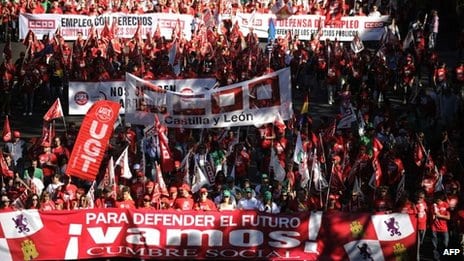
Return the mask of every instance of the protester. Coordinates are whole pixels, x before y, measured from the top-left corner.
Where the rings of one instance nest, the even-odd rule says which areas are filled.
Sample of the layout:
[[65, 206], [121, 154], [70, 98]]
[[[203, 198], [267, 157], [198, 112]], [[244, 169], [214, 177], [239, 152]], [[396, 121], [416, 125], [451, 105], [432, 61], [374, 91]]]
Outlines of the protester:
[[208, 190], [205, 188], [201, 188], [199, 192], [199, 197], [195, 203], [193, 208], [194, 210], [203, 211], [217, 211], [217, 209], [216, 205], [212, 200], [208, 198]]
[[236, 201], [231, 199], [231, 192], [228, 190], [224, 190], [222, 195], [220, 203], [217, 205], [217, 209], [220, 211], [235, 210], [237, 207], [235, 202]]
[[443, 250], [447, 248], [449, 244], [449, 236], [448, 225], [447, 223], [450, 219], [450, 214], [448, 210], [448, 205], [445, 200], [444, 194], [438, 194], [434, 200], [432, 212], [432, 224], [431, 222], [432, 238], [433, 252], [435, 260], [440, 260], [441, 255], [443, 252]]
[[190, 187], [189, 185], [184, 183], [178, 189], [179, 196], [175, 199], [173, 205], [173, 209], [179, 210], [192, 210], [194, 206], [194, 202], [191, 194]]
[[[168, 51], [175, 44], [156, 34], [143, 41], [132, 39], [111, 39], [111, 48], [100, 33], [100, 38], [84, 39], [81, 32], [71, 49], [59, 34], [55, 39], [26, 39], [25, 43], [38, 47], [24, 55], [12, 69], [10, 59], [6, 59], [0, 68], [3, 78], [0, 103], [3, 113], [11, 115], [9, 96], [12, 86], [11, 75], [16, 75], [24, 100], [20, 112], [30, 115], [39, 104], [32, 104], [33, 95], [40, 101], [49, 96], [65, 98], [59, 89], [69, 81], [123, 79], [124, 72], [131, 72], [145, 79], [215, 77], [222, 86], [253, 78], [288, 66], [292, 67], [292, 88], [305, 94], [293, 97], [295, 117], [284, 122], [285, 128], [274, 122], [259, 126], [222, 128], [217, 131], [171, 128], [167, 130], [174, 168], [157, 176], [152, 171], [163, 156], [158, 137], [144, 135], [142, 126], [126, 124], [116, 129], [107, 158], [129, 145], [129, 167], [139, 163], [139, 168], [131, 168], [134, 178], [100, 186], [91, 203], [85, 195], [72, 197], [76, 190], [91, 187], [81, 181], [64, 184], [77, 186], [68, 190], [62, 187], [63, 195], [56, 198], [64, 201], [63, 209], [68, 209], [65, 196], [71, 201], [70, 209], [107, 208], [113, 207], [170, 210], [255, 210], [270, 214], [284, 213], [293, 214], [315, 210], [386, 214], [394, 211], [418, 215], [419, 244], [423, 243], [428, 225], [432, 231], [434, 242], [446, 243], [445, 225], [458, 226], [457, 220], [462, 211], [462, 191], [453, 189], [452, 184], [459, 188], [462, 181], [462, 133], [459, 123], [459, 105], [460, 66], [455, 68], [456, 77], [450, 77], [452, 64], [447, 66], [435, 52], [438, 33], [438, 14], [433, 10], [429, 40], [422, 24], [423, 16], [415, 20], [410, 29], [413, 34], [412, 44], [404, 45], [399, 29], [406, 22], [393, 14], [378, 50], [353, 50], [341, 41], [321, 39], [316, 33], [310, 42], [292, 36], [280, 37], [270, 44], [271, 51], [265, 50], [257, 44], [255, 33], [243, 34], [230, 25], [221, 35], [211, 30], [210, 41], [201, 39], [201, 31], [206, 29], [200, 16], [196, 17], [191, 40], [181, 39], [175, 59], [181, 68], [177, 74], [174, 64], [170, 64]], [[64, 135], [54, 135], [43, 144], [43, 152], [37, 157], [22, 152], [20, 158], [11, 144], [21, 137], [14, 131], [5, 159], [10, 169], [19, 172], [38, 196], [55, 199], [57, 177], [66, 174], [65, 167], [77, 134], [78, 126], [71, 126]], [[55, 2], [45, 8], [33, 1], [25, 9], [32, 13], [100, 14], [118, 11], [142, 13], [163, 12], [197, 14], [197, 10], [190, 6], [145, 2], [129, 7], [128, 1], [119, 6], [92, 8], [86, 2], [79, 6]], [[324, 92], [324, 102], [336, 108], [334, 119], [312, 122], [313, 113], [297, 110], [305, 95], [312, 99], [318, 91]], [[296, 4], [292, 7], [300, 14], [326, 14], [336, 26], [338, 16], [350, 8], [329, 9], [338, 1], [328, 1], [327, 8], [318, 1], [312, 1], [310, 6]], [[212, 167], [215, 180], [201, 189], [195, 183], [199, 169], [204, 170], [205, 166]], [[426, 202], [439, 194], [440, 179], [451, 188], [446, 197], [436, 201], [438, 211]], [[368, 15], [377, 17], [393, 13], [380, 0]], [[357, 15], [367, 14], [368, 6], [357, 0], [350, 14]], [[277, 179], [272, 160], [277, 161], [287, 174], [282, 181]], [[46, 200], [30, 207], [51, 210], [58, 204]], [[15, 182], [10, 177], [2, 185], [8, 193], [15, 192]], [[253, 8], [238, 1], [233, 12], [248, 12]], [[299, 133], [305, 158], [294, 154]], [[18, 163], [21, 158], [33, 167], [23, 171]], [[116, 186], [123, 185], [122, 197], [116, 202]], [[96, 184], [105, 178], [106, 169], [101, 167]], [[428, 81], [419, 73], [425, 69], [432, 72]], [[446, 131], [448, 138], [436, 136], [435, 130]], [[152, 110], [145, 101], [139, 105], [141, 110]], [[48, 189], [43, 192], [39, 181], [43, 179]], [[455, 178], [449, 181], [446, 172], [452, 172]], [[412, 204], [408, 195], [418, 195]], [[431, 210], [436, 218], [426, 218]], [[137, 43], [143, 55], [137, 54]], [[262, 5], [257, 9], [268, 13]], [[430, 64], [422, 63], [430, 56]], [[442, 174], [442, 166], [450, 169]], [[435, 250], [444, 248], [436, 243]], [[192, 198], [199, 192], [198, 201]], [[345, 127], [339, 124], [347, 120]]]
[[272, 193], [269, 191], [265, 191], [261, 201], [259, 203], [257, 208], [258, 210], [259, 211], [267, 213], [278, 214], [280, 213], [280, 208], [272, 199]]
[[253, 191], [251, 187], [248, 187], [244, 189], [244, 192], [245, 196], [238, 201], [237, 205], [237, 209], [244, 210], [255, 210], [258, 208], [258, 204], [259, 202], [253, 195]]

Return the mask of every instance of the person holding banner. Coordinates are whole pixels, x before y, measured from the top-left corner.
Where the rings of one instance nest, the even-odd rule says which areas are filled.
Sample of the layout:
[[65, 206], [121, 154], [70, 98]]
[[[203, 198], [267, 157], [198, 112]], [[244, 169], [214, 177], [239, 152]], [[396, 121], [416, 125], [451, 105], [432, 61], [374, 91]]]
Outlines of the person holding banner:
[[178, 189], [178, 193], [181, 195], [175, 199], [173, 204], [173, 208], [179, 211], [184, 210], [192, 210], [194, 206], [194, 202], [191, 194], [190, 187], [188, 184], [184, 183]]
[[94, 205], [95, 208], [116, 208], [115, 192], [111, 186], [106, 186], [101, 192], [100, 196], [96, 198]]
[[1, 198], [0, 212], [8, 212], [13, 211], [16, 209], [11, 205], [11, 201], [10, 198], [6, 195], [2, 195]]
[[208, 190], [205, 188], [201, 188], [199, 192], [199, 197], [197, 201], [195, 204], [193, 209], [199, 211], [217, 211], [217, 209], [216, 205], [212, 200], [208, 198]]
[[126, 186], [123, 186], [121, 189], [121, 199], [116, 202], [116, 206], [117, 208], [134, 209], [136, 208], [135, 203], [131, 196], [130, 192], [130, 188]]

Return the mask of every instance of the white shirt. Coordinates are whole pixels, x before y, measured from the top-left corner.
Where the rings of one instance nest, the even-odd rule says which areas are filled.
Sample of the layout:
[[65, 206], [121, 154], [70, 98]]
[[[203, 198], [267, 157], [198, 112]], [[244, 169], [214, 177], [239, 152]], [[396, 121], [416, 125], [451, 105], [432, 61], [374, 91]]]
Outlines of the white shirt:
[[368, 16], [369, 17], [381, 17], [381, 13], [378, 11], [373, 11], [369, 13]]
[[276, 214], [280, 213], [280, 208], [275, 202], [271, 202], [271, 204], [270, 206], [262, 202], [260, 202], [258, 208], [258, 210], [262, 212]]
[[238, 209], [249, 210], [256, 210], [258, 206], [259, 201], [255, 198], [253, 197], [249, 199], [245, 198], [240, 199], [237, 206]]

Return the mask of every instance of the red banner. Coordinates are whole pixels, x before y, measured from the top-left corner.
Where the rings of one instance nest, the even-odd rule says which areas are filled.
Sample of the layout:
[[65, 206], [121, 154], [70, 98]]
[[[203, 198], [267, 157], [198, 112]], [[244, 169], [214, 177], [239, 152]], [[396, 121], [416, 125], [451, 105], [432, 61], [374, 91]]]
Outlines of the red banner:
[[103, 100], [97, 102], [90, 108], [85, 117], [80, 128], [79, 133], [69, 160], [69, 163], [66, 172], [70, 175], [86, 180], [94, 181], [97, 174], [103, 157], [110, 138], [112, 134], [114, 124], [117, 119], [119, 114], [120, 104], [112, 101]]
[[373, 215], [366, 213], [324, 213], [320, 212], [302, 213], [295, 215], [268, 215], [251, 211], [205, 212], [152, 211], [119, 209], [38, 212], [34, 210], [0, 213], [0, 260], [46, 260], [100, 258], [116, 257], [170, 259], [230, 259], [309, 260], [363, 260], [412, 260], [416, 258], [416, 219], [406, 214]]

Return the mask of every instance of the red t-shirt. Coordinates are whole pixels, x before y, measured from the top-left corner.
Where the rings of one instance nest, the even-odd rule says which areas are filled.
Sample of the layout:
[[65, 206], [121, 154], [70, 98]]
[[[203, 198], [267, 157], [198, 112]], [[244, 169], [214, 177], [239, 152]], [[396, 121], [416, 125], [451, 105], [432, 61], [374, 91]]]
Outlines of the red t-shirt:
[[195, 203], [195, 207], [194, 208], [195, 210], [212, 211], [217, 211], [217, 208], [215, 204], [212, 200], [208, 199], [205, 200], [207, 201], [199, 201]]
[[135, 208], [135, 204], [133, 200], [127, 199], [129, 200], [117, 201], [116, 203], [116, 207], [118, 208], [122, 208], [131, 209]]
[[418, 230], [426, 230], [427, 220], [427, 210], [428, 208], [426, 202], [424, 201], [425, 202], [420, 202], [416, 203], [417, 214], [418, 222]]
[[181, 198], [176, 198], [176, 200], [174, 202], [173, 207], [174, 209], [185, 210], [192, 210], [194, 206], [194, 203], [192, 198], [188, 198], [180, 197]]
[[[432, 231], [439, 232], [447, 232], [448, 230], [448, 225], [447, 222], [449, 221], [441, 218], [434, 217], [431, 226]], [[443, 202], [433, 204], [433, 207], [432, 211], [437, 212], [441, 215], [449, 215], [448, 207], [449, 207], [448, 203], [444, 201], [441, 201]]]

